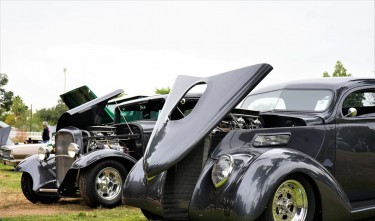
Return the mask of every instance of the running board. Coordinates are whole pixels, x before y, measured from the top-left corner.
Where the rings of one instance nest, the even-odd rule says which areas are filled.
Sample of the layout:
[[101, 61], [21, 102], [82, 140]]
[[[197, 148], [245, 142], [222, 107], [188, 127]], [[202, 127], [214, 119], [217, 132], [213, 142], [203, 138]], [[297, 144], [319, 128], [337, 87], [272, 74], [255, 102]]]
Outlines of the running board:
[[58, 189], [39, 189], [39, 192], [50, 193], [57, 193], [58, 191]]

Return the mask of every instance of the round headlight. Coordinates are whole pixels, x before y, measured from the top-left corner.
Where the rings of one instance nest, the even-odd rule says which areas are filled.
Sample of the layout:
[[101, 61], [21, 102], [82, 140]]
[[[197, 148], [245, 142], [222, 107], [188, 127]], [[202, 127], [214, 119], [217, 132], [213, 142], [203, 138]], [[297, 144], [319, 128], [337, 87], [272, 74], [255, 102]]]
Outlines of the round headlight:
[[230, 175], [233, 169], [234, 159], [231, 155], [223, 155], [213, 166], [211, 175], [212, 181], [215, 187], [217, 188], [223, 185], [226, 181]]
[[38, 152], [38, 158], [41, 162], [42, 161], [47, 159], [49, 154], [48, 150], [44, 147], [39, 147]]
[[73, 143], [70, 143], [68, 147], [68, 153], [69, 157], [73, 158], [79, 153], [79, 149], [77, 144]]

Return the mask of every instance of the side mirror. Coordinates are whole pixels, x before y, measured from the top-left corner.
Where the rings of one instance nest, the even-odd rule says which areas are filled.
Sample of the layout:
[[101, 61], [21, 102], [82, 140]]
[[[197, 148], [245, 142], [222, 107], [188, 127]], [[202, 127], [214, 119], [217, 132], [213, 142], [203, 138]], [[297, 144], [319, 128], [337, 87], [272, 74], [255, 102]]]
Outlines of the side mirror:
[[346, 117], [351, 116], [349, 117], [353, 117], [357, 116], [357, 112], [356, 108], [352, 108], [354, 107], [350, 108], [349, 107], [348, 112], [345, 116]]

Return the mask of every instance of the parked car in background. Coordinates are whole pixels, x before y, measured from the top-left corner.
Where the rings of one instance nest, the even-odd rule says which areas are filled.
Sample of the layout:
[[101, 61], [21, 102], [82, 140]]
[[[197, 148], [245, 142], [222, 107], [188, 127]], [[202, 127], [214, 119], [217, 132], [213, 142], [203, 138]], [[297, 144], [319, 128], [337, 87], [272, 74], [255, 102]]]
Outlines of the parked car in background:
[[29, 143], [28, 139], [25, 143], [20, 143], [14, 144], [9, 138], [6, 145], [0, 147], [0, 163], [2, 163], [5, 165], [16, 167], [21, 161], [30, 156], [38, 153], [38, 149], [41, 147], [45, 147], [46, 148], [51, 152], [53, 148], [54, 138], [53, 136], [50, 141], [47, 143]]
[[[47, 148], [50, 153], [53, 149], [55, 139], [54, 130], [51, 135], [51, 140], [47, 143], [42, 143], [42, 140], [32, 140], [31, 138], [27, 140], [23, 143], [14, 143], [8, 138], [7, 144], [0, 147], [0, 163], [11, 166], [16, 167], [21, 161], [30, 156], [38, 153], [39, 148], [42, 147]], [[61, 98], [70, 110], [97, 97], [90, 88], [84, 85], [60, 95]]]
[[[199, 78], [184, 76], [178, 77], [158, 119], [144, 155], [129, 173], [124, 185], [124, 203], [140, 208], [148, 219], [179, 220], [352, 220], [375, 216], [375, 79], [335, 78], [324, 78], [313, 80], [284, 83], [251, 92], [254, 88], [273, 68], [267, 64], [260, 64], [206, 78]], [[168, 116], [184, 94], [197, 84], [206, 84], [207, 88], [189, 116], [179, 120], [173, 120]], [[234, 108], [244, 99], [241, 108]]]
[[[48, 150], [40, 148], [38, 155], [31, 156], [17, 166], [17, 170], [23, 172], [21, 184], [24, 195], [30, 202], [53, 203], [63, 197], [82, 197], [87, 204], [92, 207], [102, 206], [107, 207], [113, 207], [121, 204], [123, 183], [128, 173], [137, 160], [142, 157], [153, 128], [166, 99], [166, 95], [141, 98], [120, 103], [111, 108], [107, 105], [113, 105], [112, 99], [123, 93], [123, 90], [117, 90], [102, 97], [89, 101], [66, 112], [58, 119], [55, 147], [55, 153], [51, 154]], [[186, 95], [173, 113], [173, 118], [179, 119], [185, 117], [194, 106], [199, 95]]]

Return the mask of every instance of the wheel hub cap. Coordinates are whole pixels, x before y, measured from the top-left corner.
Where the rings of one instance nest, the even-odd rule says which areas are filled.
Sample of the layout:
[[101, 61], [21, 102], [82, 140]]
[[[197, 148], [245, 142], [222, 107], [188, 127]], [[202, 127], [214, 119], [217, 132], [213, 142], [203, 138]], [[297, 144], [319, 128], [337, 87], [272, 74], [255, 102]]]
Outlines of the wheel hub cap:
[[107, 167], [105, 168], [104, 168], [97, 174], [96, 179], [96, 191], [98, 195], [104, 199], [109, 200], [111, 200], [115, 198], [121, 193], [122, 179], [120, 174], [117, 169], [111, 167]]
[[279, 221], [287, 221], [300, 220], [304, 220], [306, 217], [308, 206], [308, 202], [306, 192], [302, 184], [295, 180], [287, 180], [279, 186], [273, 197], [272, 209], [272, 213], [274, 220]]

